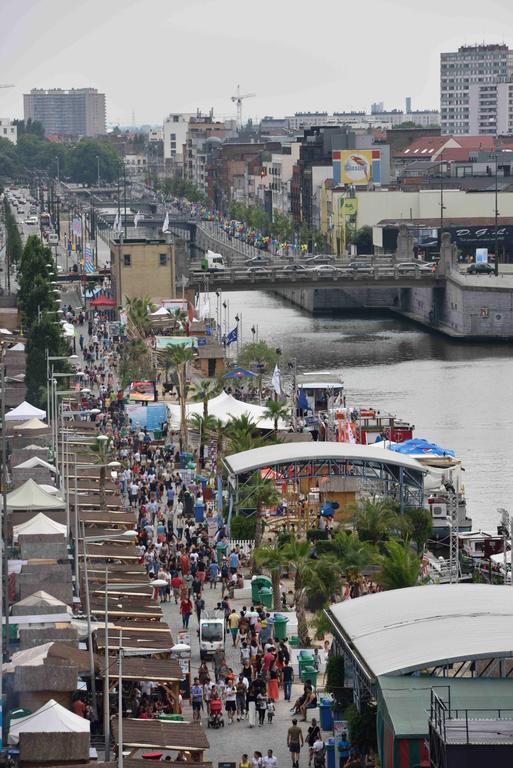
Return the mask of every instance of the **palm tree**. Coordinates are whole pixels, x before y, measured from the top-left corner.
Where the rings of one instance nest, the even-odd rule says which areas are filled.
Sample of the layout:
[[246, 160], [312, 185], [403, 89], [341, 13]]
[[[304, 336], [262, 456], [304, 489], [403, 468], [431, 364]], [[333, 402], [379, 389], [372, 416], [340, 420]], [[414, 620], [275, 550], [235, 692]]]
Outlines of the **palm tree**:
[[165, 383], [168, 384], [169, 378], [169, 371], [175, 367], [174, 347], [166, 347], [165, 349], [158, 353], [158, 360], [160, 367], [164, 370], [165, 376]]
[[284, 561], [282, 554], [282, 549], [275, 540], [273, 544], [265, 545], [261, 545], [256, 548], [253, 554], [254, 563], [258, 566], [262, 566], [269, 571], [271, 576], [273, 595], [273, 610], [278, 612], [281, 608], [281, 603], [280, 582]]
[[192, 399], [195, 401], [199, 401], [203, 402], [203, 416], [205, 419], [208, 415], [208, 406], [209, 400], [219, 394], [221, 388], [219, 383], [217, 381], [209, 380], [204, 380], [195, 385], [195, 390]]
[[251, 449], [246, 446], [259, 447], [252, 444], [255, 439], [257, 424], [254, 420], [245, 413], [240, 416], [235, 418], [231, 418], [226, 427], [226, 433], [229, 443], [230, 451], [233, 453]]
[[409, 543], [397, 539], [393, 539], [385, 543], [385, 555], [383, 556], [381, 570], [377, 577], [377, 581], [387, 590], [398, 589], [415, 586], [419, 581], [421, 561], [420, 556], [414, 553]]
[[[308, 647], [311, 641], [309, 635], [305, 609], [306, 598], [308, 590], [313, 589], [320, 594], [324, 591], [327, 600], [328, 592], [323, 576], [325, 569], [329, 564], [326, 558], [312, 559], [310, 542], [298, 540], [295, 536], [291, 536], [289, 540], [281, 547], [281, 556], [285, 565], [295, 571], [294, 582], [295, 608], [298, 621], [298, 636], [301, 647]], [[336, 574], [335, 570], [331, 567], [331, 572]]]
[[386, 498], [365, 498], [360, 500], [355, 504], [349, 505], [348, 510], [353, 512], [353, 523], [361, 541], [368, 541], [376, 545], [394, 535], [405, 534], [410, 528], [409, 522], [403, 516], [398, 513], [394, 502]]
[[[196, 355], [196, 350], [192, 347], [178, 346], [174, 346], [169, 349], [169, 358], [176, 369], [178, 380], [178, 392], [180, 408], [180, 447], [182, 451], [186, 450], [187, 444], [187, 426], [186, 407], [188, 386], [187, 371], [187, 365], [195, 359]], [[159, 360], [162, 354], [163, 353], [159, 353]]]
[[125, 299], [128, 319], [138, 333], [143, 336], [147, 335], [151, 328], [151, 324], [150, 311], [154, 311], [154, 306], [148, 296], [138, 297], [127, 297]]
[[89, 450], [93, 455], [94, 459], [93, 463], [99, 466], [99, 484], [100, 506], [101, 511], [106, 511], [106, 494], [105, 490], [106, 484], [106, 470], [108, 462], [112, 459], [113, 453], [113, 444], [112, 437], [108, 437], [102, 434], [96, 435], [96, 443], [89, 445]]
[[339, 529], [331, 540], [322, 542], [322, 552], [332, 556], [350, 588], [352, 596], [359, 596], [363, 572], [380, 560], [374, 545], [369, 542], [360, 540], [358, 534]]
[[199, 434], [199, 455], [202, 460], [204, 453], [205, 440], [216, 431], [216, 420], [213, 416], [207, 415], [206, 417], [196, 413], [193, 413], [188, 420], [188, 426], [189, 430]]
[[290, 420], [290, 409], [284, 401], [272, 399], [269, 399], [266, 403], [266, 409], [263, 416], [266, 418], [272, 419], [274, 424], [274, 431], [277, 432], [280, 419], [281, 420]]
[[182, 332], [188, 320], [188, 315], [186, 311], [177, 308], [174, 310], [168, 310], [168, 312], [173, 321], [173, 328], [175, 331]]
[[272, 481], [261, 477], [260, 472], [257, 471], [246, 486], [247, 495], [244, 500], [245, 504], [255, 507], [256, 511], [255, 542], [255, 548], [261, 545], [263, 533], [263, 508], [278, 504], [281, 499], [281, 495]]

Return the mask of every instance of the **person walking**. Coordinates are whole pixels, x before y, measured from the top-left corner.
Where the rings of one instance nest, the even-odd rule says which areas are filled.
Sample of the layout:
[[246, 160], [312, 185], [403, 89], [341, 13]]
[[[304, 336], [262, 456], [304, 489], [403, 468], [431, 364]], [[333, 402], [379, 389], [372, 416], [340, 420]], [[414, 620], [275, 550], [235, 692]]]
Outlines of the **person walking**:
[[180, 606], [180, 611], [182, 618], [182, 625], [184, 629], [188, 629], [190, 617], [193, 609], [192, 604], [188, 596], [181, 601]]
[[232, 643], [233, 647], [236, 647], [237, 643], [238, 630], [240, 618], [239, 612], [233, 607], [228, 617], [228, 624], [232, 638]]
[[258, 689], [254, 681], [252, 681], [249, 686], [247, 697], [247, 707], [249, 726], [251, 728], [255, 727], [256, 721], [256, 700]]
[[311, 724], [307, 732], [306, 741], [309, 747], [309, 760], [308, 764], [310, 767], [314, 758], [314, 745], [317, 740], [321, 738], [321, 732], [318, 724], [315, 718], [312, 718]]
[[291, 696], [292, 685], [294, 678], [294, 670], [288, 659], [283, 668], [282, 674], [284, 697], [285, 701], [291, 701]]
[[203, 688], [200, 684], [199, 678], [194, 678], [194, 682], [191, 688], [191, 701], [193, 713], [193, 721], [201, 721], [201, 711], [203, 707]]
[[292, 764], [292, 768], [299, 768], [299, 764], [300, 750], [304, 743], [303, 733], [301, 729], [298, 725], [298, 720], [294, 718], [291, 725], [288, 730], [287, 735], [287, 745], [291, 754]]

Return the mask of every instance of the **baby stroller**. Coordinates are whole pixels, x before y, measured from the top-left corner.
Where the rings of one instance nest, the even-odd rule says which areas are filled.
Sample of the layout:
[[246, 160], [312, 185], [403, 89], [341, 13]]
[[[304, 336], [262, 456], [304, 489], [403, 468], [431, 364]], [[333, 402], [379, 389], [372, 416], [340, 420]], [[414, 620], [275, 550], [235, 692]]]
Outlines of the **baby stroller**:
[[222, 704], [221, 699], [215, 698], [210, 701], [209, 713], [209, 717], [207, 721], [207, 728], [216, 728], [224, 727], [224, 721], [222, 713]]

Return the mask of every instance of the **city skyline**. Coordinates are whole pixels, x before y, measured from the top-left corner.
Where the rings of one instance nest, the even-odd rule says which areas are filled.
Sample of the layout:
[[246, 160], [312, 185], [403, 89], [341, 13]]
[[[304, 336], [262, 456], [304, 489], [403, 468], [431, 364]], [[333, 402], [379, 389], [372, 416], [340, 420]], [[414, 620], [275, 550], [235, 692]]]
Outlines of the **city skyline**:
[[302, 1], [283, 0], [279, 5], [263, 0], [254, 19], [249, 13], [244, 17], [236, 0], [190, 0], [171, 4], [155, 0], [149, 14], [143, 0], [111, 0], [109, 17], [104, 19], [104, 5], [94, 0], [86, 6], [70, 6], [61, 0], [44, 3], [40, 0], [6, 1], [3, 10], [4, 23], [0, 32], [0, 80], [16, 87], [0, 90], [0, 115], [20, 118], [24, 112], [22, 94], [34, 88], [94, 87], [106, 94], [108, 123], [130, 125], [135, 112], [135, 123], [161, 123], [168, 111], [207, 111], [212, 107], [218, 117], [236, 116], [231, 99], [239, 82], [243, 91], [257, 94], [244, 102], [244, 117], [281, 116], [299, 111], [333, 111], [369, 109], [371, 102], [383, 101], [386, 109], [403, 108], [406, 95], [412, 97], [412, 109], [439, 109], [440, 53], [473, 43], [506, 43], [503, 30], [513, 23], [513, 9], [503, 0], [488, 3], [485, 9], [476, 2], [434, 0], [428, 7], [414, 8], [404, 0], [370, 1], [364, 19], [357, 7], [341, 7], [325, 0], [316, 17]]

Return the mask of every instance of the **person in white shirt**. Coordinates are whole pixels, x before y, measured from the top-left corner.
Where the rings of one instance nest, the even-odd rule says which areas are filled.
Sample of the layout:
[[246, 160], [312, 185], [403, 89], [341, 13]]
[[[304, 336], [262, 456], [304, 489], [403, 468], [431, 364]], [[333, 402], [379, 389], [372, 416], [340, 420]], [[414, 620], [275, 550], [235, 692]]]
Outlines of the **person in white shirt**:
[[272, 749], [268, 749], [267, 754], [263, 759], [263, 768], [277, 768], [277, 763], [278, 763], [277, 759], [274, 755]]

